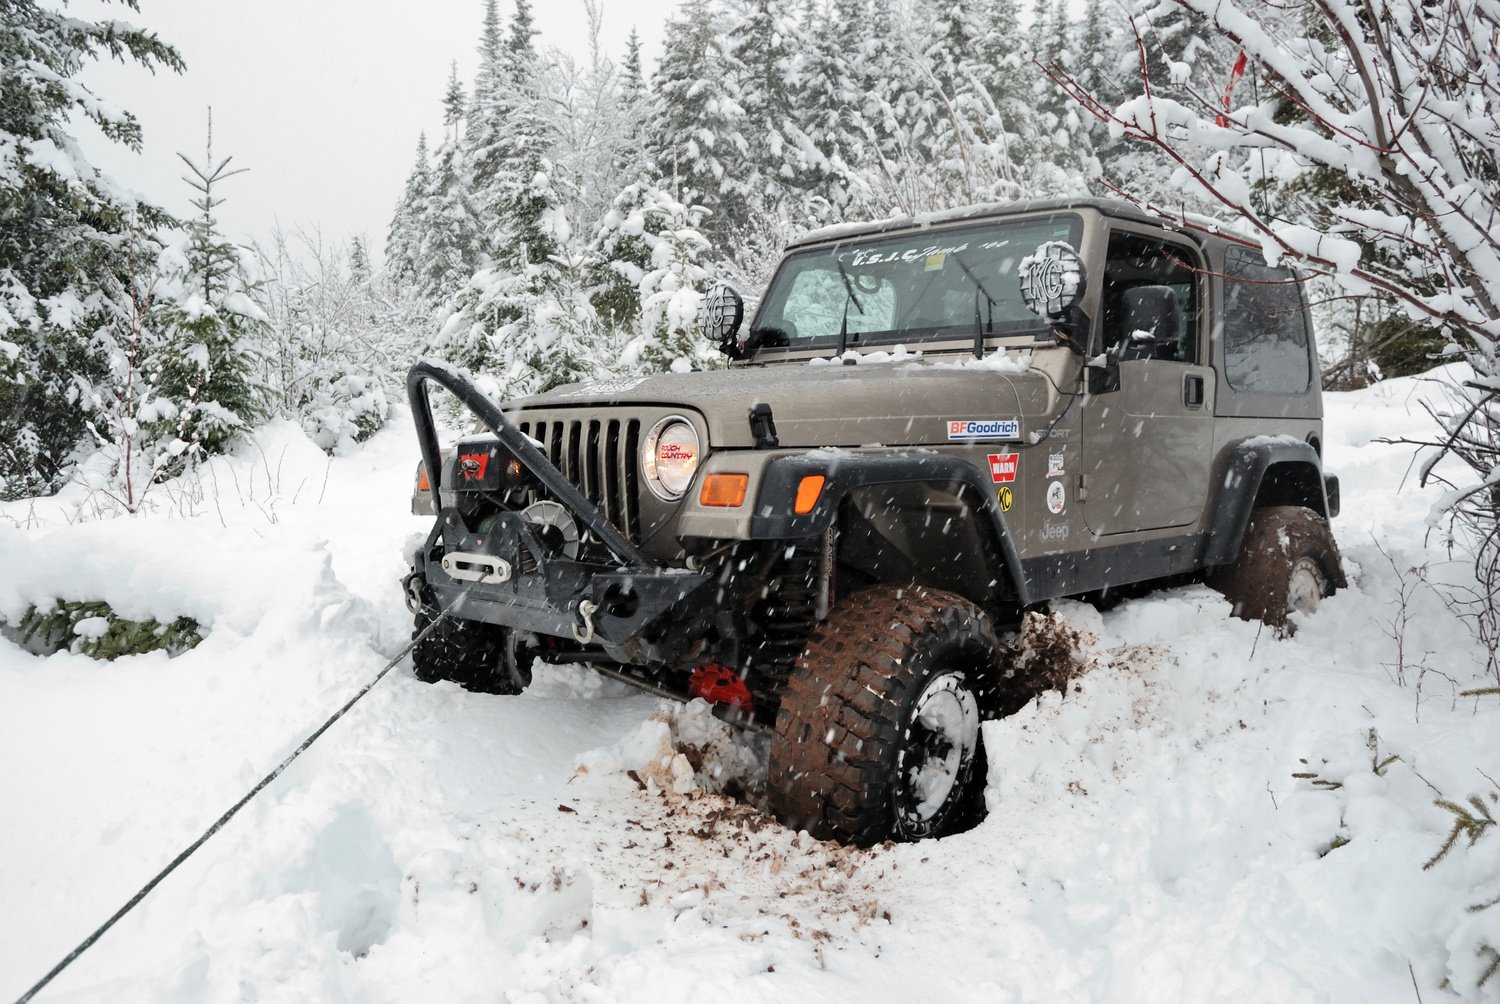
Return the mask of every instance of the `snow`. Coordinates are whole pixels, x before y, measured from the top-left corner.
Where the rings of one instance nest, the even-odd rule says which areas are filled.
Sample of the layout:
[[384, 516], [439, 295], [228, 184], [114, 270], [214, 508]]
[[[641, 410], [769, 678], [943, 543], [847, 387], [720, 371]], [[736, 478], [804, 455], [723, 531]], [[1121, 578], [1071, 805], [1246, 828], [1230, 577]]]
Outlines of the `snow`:
[[[733, 735], [700, 704], [678, 708], [575, 668], [542, 667], [527, 694], [500, 698], [418, 683], [403, 663], [258, 798], [44, 992], [42, 1001], [387, 1001], [813, 999], [1096, 1002], [1197, 1001], [1412, 1001], [1479, 1000], [1480, 944], [1500, 945], [1500, 912], [1465, 909], [1500, 893], [1500, 838], [1459, 846], [1425, 872], [1454, 818], [1432, 803], [1494, 790], [1497, 699], [1458, 695], [1482, 683], [1482, 651], [1434, 591], [1472, 573], [1427, 536], [1423, 518], [1433, 496], [1410, 483], [1408, 450], [1378, 441], [1422, 422], [1423, 384], [1397, 380], [1326, 398], [1326, 462], [1341, 477], [1344, 514], [1334, 523], [1351, 582], [1286, 638], [1229, 617], [1227, 603], [1202, 585], [1171, 589], [1103, 611], [1065, 602], [1056, 611], [1085, 637], [1080, 676], [1004, 720], [985, 724], [991, 815], [975, 830], [943, 841], [853, 851], [791, 833], [723, 791], [760, 795], [763, 745]], [[194, 615], [208, 630], [196, 650], [98, 663], [66, 652], [39, 658], [0, 638], [0, 904], [0, 998], [21, 994], [402, 649], [411, 623], [398, 594], [405, 545], [428, 521], [406, 514], [417, 445], [404, 411], [386, 429], [331, 460], [289, 422], [259, 430], [253, 444], [149, 495], [143, 516], [121, 517], [83, 485], [0, 509], [0, 615], [52, 597], [106, 599], [125, 617]]]

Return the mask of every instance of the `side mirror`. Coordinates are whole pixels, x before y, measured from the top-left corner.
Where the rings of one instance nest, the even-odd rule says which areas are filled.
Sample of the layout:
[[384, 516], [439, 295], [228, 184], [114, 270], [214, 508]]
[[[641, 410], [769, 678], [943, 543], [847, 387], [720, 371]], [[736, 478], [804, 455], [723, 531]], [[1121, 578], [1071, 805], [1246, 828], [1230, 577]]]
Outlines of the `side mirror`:
[[1161, 357], [1163, 351], [1175, 343], [1181, 322], [1181, 309], [1178, 299], [1170, 287], [1162, 285], [1148, 285], [1125, 290], [1121, 299], [1121, 326], [1123, 337], [1118, 348], [1121, 361]]
[[1023, 301], [1029, 310], [1050, 321], [1059, 321], [1082, 300], [1086, 286], [1085, 264], [1078, 252], [1065, 242], [1046, 242], [1021, 261], [1019, 267], [1020, 290]]
[[744, 301], [738, 292], [726, 284], [720, 284], [705, 297], [700, 307], [699, 322], [700, 335], [723, 347], [731, 344], [743, 321], [744, 311]]

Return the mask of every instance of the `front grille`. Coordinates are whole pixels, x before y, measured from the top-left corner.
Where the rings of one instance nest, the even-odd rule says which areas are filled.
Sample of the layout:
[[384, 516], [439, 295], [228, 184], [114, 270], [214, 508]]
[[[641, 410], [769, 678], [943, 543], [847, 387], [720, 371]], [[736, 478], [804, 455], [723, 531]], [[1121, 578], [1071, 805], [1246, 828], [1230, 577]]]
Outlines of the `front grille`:
[[640, 543], [640, 514], [638, 500], [639, 473], [640, 421], [636, 419], [526, 420], [518, 423], [520, 431], [541, 443], [541, 452], [616, 528], [634, 543]]

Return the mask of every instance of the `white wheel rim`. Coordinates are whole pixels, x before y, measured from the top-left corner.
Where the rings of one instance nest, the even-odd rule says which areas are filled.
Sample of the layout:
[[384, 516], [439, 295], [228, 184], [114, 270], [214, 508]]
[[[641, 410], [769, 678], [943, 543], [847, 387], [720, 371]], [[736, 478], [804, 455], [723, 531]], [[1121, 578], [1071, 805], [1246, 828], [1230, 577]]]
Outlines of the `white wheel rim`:
[[966, 775], [978, 749], [980, 716], [976, 698], [964, 685], [963, 675], [948, 672], [932, 680], [917, 700], [907, 735], [909, 741], [916, 733], [926, 733], [903, 748], [898, 768], [903, 796], [900, 813], [903, 831], [919, 830], [932, 821], [949, 801], [955, 788]]
[[1289, 575], [1287, 595], [1287, 613], [1311, 614], [1316, 611], [1326, 591], [1327, 581], [1317, 563], [1309, 557], [1300, 557], [1293, 565]]

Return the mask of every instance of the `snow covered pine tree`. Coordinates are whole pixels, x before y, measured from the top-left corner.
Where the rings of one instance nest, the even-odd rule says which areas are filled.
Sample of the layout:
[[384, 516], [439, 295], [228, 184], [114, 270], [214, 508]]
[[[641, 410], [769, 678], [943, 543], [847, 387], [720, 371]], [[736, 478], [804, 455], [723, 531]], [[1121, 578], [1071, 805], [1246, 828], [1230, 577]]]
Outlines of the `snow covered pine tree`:
[[[94, 122], [108, 139], [139, 150], [142, 132], [135, 117], [102, 100], [76, 78], [87, 60], [103, 55], [179, 72], [185, 67], [178, 53], [156, 35], [115, 20], [93, 22], [26, 0], [6, 0], [0, 20], [0, 497], [14, 497], [59, 487], [70, 455], [84, 434], [86, 416], [78, 401], [77, 387], [108, 379], [108, 360], [91, 334], [112, 317], [132, 309], [129, 303], [109, 303], [111, 293], [131, 288], [131, 228], [149, 231], [171, 222], [162, 212], [126, 193], [88, 162], [67, 129], [74, 112]], [[129, 9], [138, 10], [137, 0], [122, 0]]]

